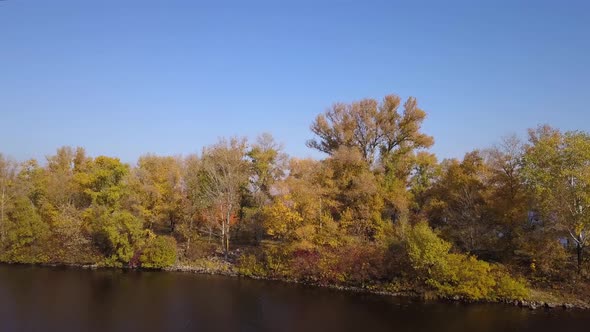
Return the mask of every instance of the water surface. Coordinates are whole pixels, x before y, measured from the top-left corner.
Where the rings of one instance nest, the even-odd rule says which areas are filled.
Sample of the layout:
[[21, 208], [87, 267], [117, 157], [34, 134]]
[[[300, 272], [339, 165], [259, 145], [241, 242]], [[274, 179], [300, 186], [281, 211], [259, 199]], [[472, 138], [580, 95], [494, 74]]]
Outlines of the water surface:
[[225, 277], [163, 272], [125, 272], [113, 270], [92, 271], [75, 269], [0, 265], [0, 331], [223, 331], [433, 331], [442, 332], [481, 331], [588, 331], [590, 327], [590, 312], [557, 310], [530, 310], [501, 305], [476, 305], [425, 303], [420, 301], [318, 288], [282, 283]]

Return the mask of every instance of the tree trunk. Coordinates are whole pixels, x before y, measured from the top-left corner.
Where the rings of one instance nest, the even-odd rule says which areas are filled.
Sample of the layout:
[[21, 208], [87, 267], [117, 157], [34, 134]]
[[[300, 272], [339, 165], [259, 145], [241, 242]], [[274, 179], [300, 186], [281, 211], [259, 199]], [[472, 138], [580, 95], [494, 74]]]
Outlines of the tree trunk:
[[[222, 233], [220, 238], [221, 242], [221, 247], [223, 251], [225, 248], [225, 221], [222, 221]], [[225, 256], [227, 257], [227, 255], [225, 252]]]
[[187, 256], [189, 251], [190, 251], [190, 247], [192, 235], [193, 221], [192, 215], [189, 223], [189, 225], [187, 237], [187, 245], [185, 254], [185, 258]]
[[581, 273], [583, 257], [583, 246], [579, 243], [577, 243], [577, 248], [576, 246], [577, 252], [577, 261], [578, 273]]
[[226, 239], [225, 248], [225, 257], [226, 261], [228, 259], [229, 247], [229, 234], [226, 234], [226, 238], [225, 241]]
[[227, 231], [226, 229], [224, 248], [225, 250], [225, 257], [226, 261], [228, 259], [229, 247], [229, 232], [231, 216], [231, 209], [228, 209], [226, 216], [226, 222], [225, 220], [226, 226]]
[[5, 206], [5, 190], [6, 189], [2, 188], [2, 193], [0, 199], [0, 242], [4, 242], [4, 236], [5, 238], [4, 232]]

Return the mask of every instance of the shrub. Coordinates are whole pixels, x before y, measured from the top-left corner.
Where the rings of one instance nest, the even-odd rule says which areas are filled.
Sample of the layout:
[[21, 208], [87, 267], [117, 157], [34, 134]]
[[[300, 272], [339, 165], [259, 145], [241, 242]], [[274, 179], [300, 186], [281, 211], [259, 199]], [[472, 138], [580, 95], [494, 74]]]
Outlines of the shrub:
[[447, 297], [452, 296], [458, 296], [462, 298], [474, 300], [491, 299], [493, 288], [496, 283], [493, 276], [490, 273], [491, 269], [491, 265], [486, 262], [478, 260], [474, 257], [460, 254], [449, 254], [442, 258], [447, 262], [440, 271], [427, 280], [427, 283], [432, 286], [438, 291], [440, 295]]
[[292, 258], [290, 264], [290, 273], [295, 279], [309, 281], [317, 281], [319, 276], [320, 272], [318, 268], [321, 257], [321, 254], [315, 250], [295, 250], [292, 254]]
[[516, 299], [525, 297], [529, 294], [524, 283], [509, 276], [507, 272], [498, 267], [477, 259], [475, 257], [462, 254], [450, 253], [451, 244], [438, 237], [426, 222], [421, 222], [413, 227], [407, 227], [404, 239], [408, 256], [413, 268], [424, 282], [435, 290], [440, 296], [449, 297], [458, 296], [465, 299], [476, 300]]
[[530, 296], [530, 292], [526, 285], [525, 281], [521, 279], [517, 279], [512, 277], [502, 270], [498, 268], [495, 272], [497, 282], [494, 291], [494, 295], [496, 299], [513, 300], [522, 300]]
[[176, 262], [177, 255], [176, 242], [174, 238], [167, 236], [157, 236], [148, 242], [142, 253], [140, 258], [141, 266], [147, 268], [159, 269], [171, 266]]
[[257, 257], [253, 254], [245, 254], [240, 257], [238, 263], [238, 273], [245, 276], [249, 277], [253, 277], [257, 276], [261, 277], [266, 275], [266, 271], [263, 265], [258, 261]]

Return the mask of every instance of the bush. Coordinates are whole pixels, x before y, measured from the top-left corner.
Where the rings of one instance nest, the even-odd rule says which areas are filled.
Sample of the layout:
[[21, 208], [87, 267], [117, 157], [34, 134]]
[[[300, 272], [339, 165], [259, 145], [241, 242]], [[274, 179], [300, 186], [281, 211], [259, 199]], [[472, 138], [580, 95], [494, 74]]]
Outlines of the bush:
[[486, 262], [478, 260], [474, 257], [460, 254], [449, 254], [443, 258], [447, 261], [444, 268], [427, 280], [427, 283], [435, 287], [440, 295], [447, 297], [454, 296], [458, 296], [462, 298], [474, 300], [491, 299], [493, 290], [495, 283], [494, 277], [490, 274], [491, 270], [491, 265]]
[[446, 297], [453, 297], [457, 296], [465, 299], [476, 300], [517, 299], [526, 297], [529, 293], [524, 283], [511, 277], [499, 267], [477, 259], [473, 256], [461, 254], [450, 253], [451, 244], [438, 237], [426, 222], [421, 222], [413, 227], [407, 227], [405, 234], [405, 241], [407, 253], [412, 266], [423, 281], [436, 291], [438, 295]]
[[263, 265], [258, 261], [257, 257], [253, 254], [246, 254], [241, 256], [238, 263], [238, 273], [245, 276], [250, 277], [254, 277], [256, 276], [261, 277], [266, 275], [266, 271]]
[[171, 266], [176, 262], [177, 254], [177, 248], [175, 239], [168, 236], [157, 236], [148, 242], [142, 253], [140, 258], [141, 266], [147, 268], [159, 269]]
[[290, 263], [290, 275], [294, 278], [298, 280], [312, 281], [313, 282], [317, 281], [320, 276], [320, 272], [319, 267], [322, 254], [315, 250], [305, 250], [301, 249], [293, 251], [292, 256]]
[[517, 279], [510, 276], [505, 272], [498, 269], [496, 272], [496, 278], [497, 282], [494, 290], [494, 294], [496, 299], [512, 300], [522, 300], [530, 296], [530, 292], [526, 285], [525, 281], [521, 279]]

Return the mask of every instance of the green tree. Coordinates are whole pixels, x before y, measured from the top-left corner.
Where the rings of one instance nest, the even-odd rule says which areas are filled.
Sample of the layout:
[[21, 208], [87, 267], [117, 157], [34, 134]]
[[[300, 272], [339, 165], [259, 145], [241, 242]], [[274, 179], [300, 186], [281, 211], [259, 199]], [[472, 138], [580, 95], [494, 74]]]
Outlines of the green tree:
[[93, 209], [94, 215], [90, 222], [92, 230], [94, 243], [105, 257], [105, 264], [108, 266], [117, 266], [128, 265], [143, 246], [149, 235], [148, 231], [144, 230], [142, 221], [127, 211], [111, 211], [104, 209]]
[[525, 181], [535, 198], [536, 208], [541, 215], [545, 227], [558, 229], [565, 233], [575, 242], [578, 270], [582, 267], [584, 249], [587, 245], [590, 232], [590, 135], [580, 132], [569, 132], [563, 133], [548, 126], [543, 126], [529, 131], [529, 142], [525, 147], [525, 152], [523, 158], [523, 174]]
[[121, 162], [118, 158], [114, 158], [105, 156], [100, 156], [89, 162], [88, 168], [87, 172], [83, 172], [76, 174], [77, 180], [81, 186], [90, 204], [103, 206], [113, 210], [117, 208], [121, 205], [123, 196], [126, 192], [126, 184], [124, 180], [129, 173], [129, 166]]
[[26, 196], [18, 196], [8, 214], [8, 222], [6, 234], [8, 249], [9, 260], [16, 262], [34, 262], [43, 261], [47, 254], [43, 252], [42, 244], [49, 234], [49, 229], [47, 224], [43, 222], [32, 203]]

